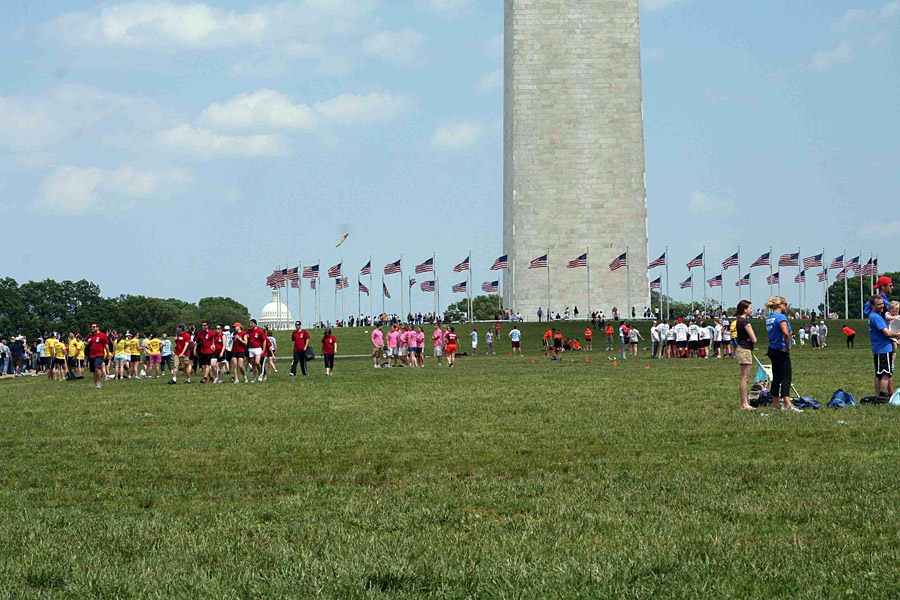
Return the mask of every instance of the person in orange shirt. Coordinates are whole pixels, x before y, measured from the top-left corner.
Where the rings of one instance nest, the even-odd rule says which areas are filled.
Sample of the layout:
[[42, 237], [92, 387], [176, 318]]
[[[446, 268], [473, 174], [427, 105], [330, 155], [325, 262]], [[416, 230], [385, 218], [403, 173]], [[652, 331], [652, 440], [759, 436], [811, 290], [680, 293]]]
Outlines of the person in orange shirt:
[[[573, 342], [573, 350], [578, 351], [582, 349], [581, 345], [577, 339]], [[586, 340], [586, 343], [588, 343], [588, 340]]]
[[847, 348], [854, 348], [854, 341], [856, 332], [848, 326], [844, 326], [842, 331], [847, 337], [846, 341], [847, 345]]
[[614, 329], [612, 325], [607, 325], [605, 329], [606, 341], [606, 351], [613, 351], [613, 341]]
[[592, 337], [593, 331], [587, 326], [584, 333], [585, 339], [585, 349], [588, 351], [592, 351]]
[[559, 360], [562, 353], [563, 340], [563, 336], [559, 330], [553, 330], [553, 357], [558, 360]]
[[553, 331], [552, 329], [548, 329], [543, 336], [542, 340], [542, 344], [546, 350], [546, 351], [550, 351], [552, 347], [552, 343]]

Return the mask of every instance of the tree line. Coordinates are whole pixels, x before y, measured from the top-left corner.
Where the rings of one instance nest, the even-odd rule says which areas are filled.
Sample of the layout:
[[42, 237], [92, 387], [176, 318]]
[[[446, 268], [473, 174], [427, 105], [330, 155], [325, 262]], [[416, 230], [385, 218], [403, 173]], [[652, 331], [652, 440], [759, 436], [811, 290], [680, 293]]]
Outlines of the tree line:
[[203, 319], [213, 323], [246, 322], [250, 317], [247, 307], [228, 297], [205, 297], [196, 304], [172, 298], [165, 299], [135, 295], [124, 295], [106, 298], [102, 296], [99, 286], [86, 280], [59, 282], [49, 279], [18, 284], [13, 278], [2, 278], [0, 282], [0, 333], [4, 337], [23, 334], [32, 340], [50, 331], [89, 332], [91, 322], [97, 322], [105, 329], [161, 333], [166, 332], [172, 333], [178, 323], [200, 323]]

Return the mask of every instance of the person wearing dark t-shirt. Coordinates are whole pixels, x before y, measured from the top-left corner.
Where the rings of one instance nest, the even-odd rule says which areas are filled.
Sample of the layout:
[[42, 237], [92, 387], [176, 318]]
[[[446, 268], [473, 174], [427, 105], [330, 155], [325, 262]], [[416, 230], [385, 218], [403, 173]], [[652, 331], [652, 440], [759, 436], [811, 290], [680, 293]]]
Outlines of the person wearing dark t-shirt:
[[749, 404], [748, 391], [750, 373], [753, 362], [752, 354], [756, 340], [749, 318], [752, 313], [752, 304], [746, 300], [741, 300], [737, 307], [735, 315], [737, 322], [736, 330], [737, 336], [737, 346], [734, 355], [740, 369], [740, 380], [739, 389], [741, 406], [741, 410], [756, 410]]
[[103, 368], [106, 348], [109, 346], [109, 339], [105, 333], [100, 330], [97, 323], [91, 323], [91, 332], [87, 342], [89, 349], [88, 353], [90, 369], [93, 373], [94, 382], [97, 389], [101, 389], [101, 378], [103, 374]]
[[292, 334], [293, 348], [293, 359], [290, 371], [290, 376], [296, 376], [296, 370], [299, 363], [302, 376], [308, 376], [306, 353], [310, 337], [307, 331], [302, 329], [301, 321], [296, 321], [295, 326], [295, 330]]
[[327, 376], [333, 375], [334, 359], [337, 348], [337, 339], [332, 335], [332, 331], [330, 328], [326, 328], [322, 341], [323, 350], [322, 351]]

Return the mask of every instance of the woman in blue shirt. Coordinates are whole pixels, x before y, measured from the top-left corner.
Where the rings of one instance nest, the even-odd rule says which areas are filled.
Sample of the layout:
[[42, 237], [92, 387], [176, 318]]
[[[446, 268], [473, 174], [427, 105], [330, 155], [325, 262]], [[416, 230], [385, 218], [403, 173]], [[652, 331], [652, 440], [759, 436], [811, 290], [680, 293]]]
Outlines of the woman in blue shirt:
[[792, 380], [792, 369], [790, 356], [791, 342], [791, 330], [790, 325], [785, 315], [787, 308], [786, 298], [778, 296], [770, 298], [764, 305], [773, 312], [766, 318], [766, 326], [768, 338], [768, 348], [767, 355], [772, 362], [772, 388], [770, 392], [773, 399], [773, 408], [780, 411], [782, 400], [786, 411], [802, 412], [792, 404], [790, 397], [790, 391]]

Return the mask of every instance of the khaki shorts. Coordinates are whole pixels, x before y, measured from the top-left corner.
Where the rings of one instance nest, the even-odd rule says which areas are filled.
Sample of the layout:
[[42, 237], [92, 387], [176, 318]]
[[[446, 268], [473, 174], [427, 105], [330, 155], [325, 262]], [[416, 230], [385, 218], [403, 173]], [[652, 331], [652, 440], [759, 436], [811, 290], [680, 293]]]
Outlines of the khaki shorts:
[[373, 348], [372, 356], [375, 358], [382, 358], [383, 352], [383, 347]]
[[190, 364], [190, 359], [187, 355], [181, 356], [177, 356], [177, 361], [178, 367], [182, 369], [186, 369]]
[[753, 363], [752, 352], [751, 350], [744, 348], [739, 347], [734, 350], [734, 356], [736, 360], [739, 365], [750, 365]]

